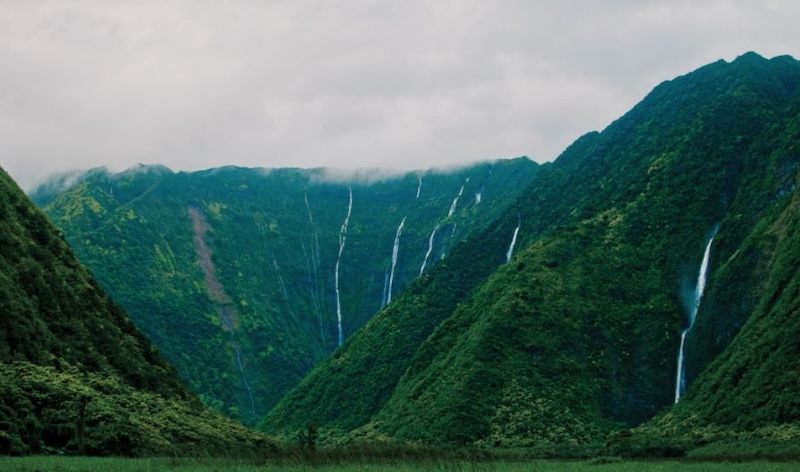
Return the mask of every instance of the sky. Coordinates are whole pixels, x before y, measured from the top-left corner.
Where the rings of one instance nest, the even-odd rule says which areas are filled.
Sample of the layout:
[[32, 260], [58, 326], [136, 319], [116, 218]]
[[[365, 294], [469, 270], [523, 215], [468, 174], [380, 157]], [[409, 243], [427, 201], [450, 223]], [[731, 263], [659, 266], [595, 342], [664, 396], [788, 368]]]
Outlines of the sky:
[[800, 59], [800, 3], [795, 0], [604, 0], [137, 0], [0, 0], [0, 165], [26, 189], [54, 173], [103, 166], [117, 172], [137, 164], [163, 164], [177, 171], [223, 166], [421, 169], [525, 155], [538, 162], [552, 161], [581, 134], [602, 129], [635, 105], [656, 85], [719, 59], [730, 61], [750, 50], [769, 58], [786, 54]]

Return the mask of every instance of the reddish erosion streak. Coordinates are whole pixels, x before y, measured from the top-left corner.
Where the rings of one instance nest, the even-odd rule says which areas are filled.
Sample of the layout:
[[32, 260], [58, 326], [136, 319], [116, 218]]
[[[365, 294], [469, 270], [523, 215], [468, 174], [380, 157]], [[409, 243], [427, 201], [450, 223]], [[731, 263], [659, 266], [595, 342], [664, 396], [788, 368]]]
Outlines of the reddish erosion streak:
[[217, 278], [216, 273], [216, 269], [211, 257], [211, 253], [204, 238], [205, 234], [211, 229], [201, 211], [196, 208], [189, 207], [188, 210], [189, 215], [192, 220], [193, 238], [194, 246], [198, 261], [204, 274], [204, 279], [206, 288], [211, 299], [219, 305], [217, 311], [224, 328], [227, 331], [232, 331], [235, 327], [237, 323], [237, 313], [231, 299], [226, 293], [222, 285]]

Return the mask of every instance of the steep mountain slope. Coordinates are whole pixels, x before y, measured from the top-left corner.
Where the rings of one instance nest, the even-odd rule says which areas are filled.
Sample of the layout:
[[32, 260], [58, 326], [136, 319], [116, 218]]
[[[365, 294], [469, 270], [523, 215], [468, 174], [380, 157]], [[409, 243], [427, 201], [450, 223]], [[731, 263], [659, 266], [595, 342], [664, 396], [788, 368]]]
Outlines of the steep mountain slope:
[[[347, 346], [317, 368], [265, 418], [264, 430], [287, 433], [310, 421], [335, 438], [391, 438], [432, 443], [526, 446], [577, 445], [602, 441], [609, 431], [643, 422], [674, 402], [678, 353], [704, 251], [713, 233], [710, 281], [698, 315], [697, 331], [689, 331], [686, 349], [687, 384], [731, 342], [756, 308], [771, 298], [768, 281], [778, 276], [770, 255], [792, 250], [757, 232], [759, 228], [775, 224], [787, 232], [790, 227], [774, 220], [776, 209], [793, 197], [800, 155], [797, 147], [800, 64], [789, 56], [767, 60], [750, 53], [729, 64], [721, 61], [659, 86], [636, 107], [602, 132], [582, 136], [551, 165], [544, 166], [531, 189], [496, 224], [508, 233], [521, 220], [517, 256], [494, 272], [502, 257], [491, 231], [477, 234], [454, 249], [437, 268], [349, 340]], [[451, 277], [468, 285], [444, 307], [435, 303], [442, 293], [425, 289]], [[472, 278], [461, 277], [466, 262], [488, 268]], [[385, 333], [415, 333], [388, 346]], [[393, 372], [377, 377], [374, 372], [385, 366]], [[318, 408], [319, 404], [340, 406], [340, 410]]]
[[[701, 371], [684, 398], [668, 411], [637, 430], [636, 434], [623, 438], [614, 446], [623, 450], [643, 453], [656, 448], [679, 450], [696, 449], [697, 455], [754, 457], [779, 456], [795, 458], [800, 454], [800, 350], [800, 273], [800, 193], [796, 192], [797, 174], [785, 190], [791, 193], [773, 204], [738, 251], [732, 255], [716, 273], [715, 292], [707, 305], [728, 304], [733, 290], [741, 290], [739, 298], [756, 299], [754, 309], [730, 344]], [[705, 331], [715, 333], [705, 352], [717, 350], [720, 336], [729, 334], [732, 318], [741, 314], [732, 310], [716, 323], [705, 322]], [[799, 158], [800, 112], [787, 126], [795, 141], [783, 149]], [[751, 271], [755, 277], [746, 278], [747, 284], [739, 282], [733, 274]]]
[[318, 363], [387, 303], [395, 299], [413, 279], [430, 270], [456, 243], [493, 221], [534, 178], [538, 166], [525, 158], [473, 165], [459, 170], [418, 172], [389, 176], [370, 170], [348, 175], [330, 170], [224, 168], [192, 173], [174, 173], [163, 167], [139, 167], [116, 175], [97, 169], [81, 177], [72, 177], [65, 191], [54, 182], [33, 194], [100, 283], [124, 308], [206, 403], [244, 421], [255, 422]]
[[254, 449], [258, 447], [274, 448], [275, 444], [207, 410], [188, 390], [175, 371], [110, 299], [77, 261], [61, 236], [4, 171], [0, 168], [0, 454], [54, 452], [135, 455]]

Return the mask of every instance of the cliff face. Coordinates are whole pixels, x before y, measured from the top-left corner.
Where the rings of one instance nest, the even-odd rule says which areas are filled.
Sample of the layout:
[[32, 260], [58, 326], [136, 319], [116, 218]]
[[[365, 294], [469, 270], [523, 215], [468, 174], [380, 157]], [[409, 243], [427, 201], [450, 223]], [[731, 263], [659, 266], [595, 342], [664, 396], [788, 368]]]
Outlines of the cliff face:
[[0, 172], [0, 333], [0, 454], [56, 453], [142, 455], [186, 452], [208, 448], [212, 450], [249, 450], [258, 446], [275, 450], [275, 443], [209, 411], [191, 394], [176, 372], [78, 262], [61, 235], [16, 185], [4, 171]]
[[162, 167], [140, 167], [113, 176], [102, 170], [89, 171], [64, 190], [52, 183], [33, 194], [99, 282], [129, 312], [133, 321], [148, 335], [205, 403], [246, 422], [254, 423], [321, 360], [325, 358], [420, 275], [430, 270], [462, 240], [491, 223], [532, 182], [539, 166], [524, 158], [476, 165], [453, 171], [431, 171], [389, 175], [373, 170], [349, 174], [328, 170], [224, 168], [192, 173], [174, 173]]
[[[420, 280], [284, 398], [261, 426], [278, 434], [310, 421], [337, 438], [391, 438], [432, 443], [541, 447], [602, 443], [610, 431], [638, 425], [674, 404], [682, 333], [688, 329], [683, 350], [686, 395], [679, 405], [687, 418], [702, 412], [704, 422], [750, 427], [796, 422], [795, 385], [765, 354], [771, 348], [790, 372], [796, 371], [796, 344], [783, 337], [795, 332], [791, 313], [795, 303], [794, 205], [800, 153], [800, 63], [786, 56], [768, 60], [750, 53], [731, 63], [717, 62], [657, 87], [641, 103], [602, 132], [583, 136], [553, 163], [542, 167], [535, 182], [493, 227], [465, 241], [424, 278]], [[509, 263], [480, 272], [503, 257], [497, 231], [514, 232], [512, 220], [521, 222], [516, 252]], [[693, 327], [691, 321], [695, 291], [707, 252], [706, 286]], [[749, 409], [744, 406], [750, 399], [766, 403]]]

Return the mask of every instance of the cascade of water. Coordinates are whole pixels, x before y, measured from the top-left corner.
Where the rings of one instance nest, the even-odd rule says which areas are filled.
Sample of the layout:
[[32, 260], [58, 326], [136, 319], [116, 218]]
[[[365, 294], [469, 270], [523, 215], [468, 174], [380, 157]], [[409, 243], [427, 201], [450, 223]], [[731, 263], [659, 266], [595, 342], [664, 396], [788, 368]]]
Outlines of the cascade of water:
[[461, 196], [462, 196], [466, 183], [470, 181], [468, 177], [465, 182], [461, 187], [457, 195], [452, 202], [448, 213], [448, 217], [450, 217], [455, 213], [457, 206], [458, 201]]
[[274, 253], [273, 255], [273, 264], [275, 269], [278, 276], [279, 283], [281, 287], [284, 298], [288, 300], [288, 294], [283, 280], [280, 271], [280, 269], [277, 262]]
[[[320, 263], [318, 233], [314, 230], [313, 234], [314, 238], [310, 242], [310, 265], [308, 256], [302, 237], [300, 239], [302, 249], [306, 258], [309, 281], [309, 291], [314, 309], [318, 319], [320, 338], [324, 343], [325, 337], [324, 333], [323, 318], [320, 310], [319, 299], [321, 298], [319, 286], [319, 276], [318, 271]], [[304, 192], [304, 199], [307, 210], [309, 221], [313, 231], [314, 228], [313, 216], [308, 199], [307, 192]]]
[[339, 285], [339, 270], [340, 262], [346, 240], [346, 234], [351, 214], [353, 201], [352, 188], [349, 188], [349, 203], [346, 217], [340, 229], [339, 238], [339, 248], [337, 260], [335, 267], [335, 290], [336, 294], [337, 316], [338, 340], [338, 344], [340, 347], [343, 343], [342, 318]]
[[416, 199], [419, 199], [423, 180], [421, 175], [419, 176], [418, 177], [418, 187], [416, 193]]
[[477, 205], [481, 203], [482, 199], [482, 192], [477, 192], [475, 196], [475, 204]]
[[304, 199], [308, 214], [310, 223], [311, 223], [312, 227], [314, 223], [313, 220], [312, 212], [309, 203], [307, 193], [304, 193]]
[[419, 274], [421, 276], [425, 270], [427, 262], [432, 252], [434, 239], [436, 232], [440, 226], [437, 224], [432, 231], [431, 236], [430, 234], [428, 248], [425, 255]]
[[716, 231], [716, 229], [707, 243], [699, 272], [696, 286], [691, 303], [689, 307], [689, 324], [687, 328], [682, 331], [678, 357], [675, 392], [675, 404], [679, 401], [686, 388], [685, 383], [684, 358], [684, 350], [686, 335], [693, 329], [707, 280], [710, 251]]
[[387, 297], [386, 298], [386, 304], [390, 303], [392, 298], [392, 291], [394, 275], [395, 270], [398, 256], [399, 248], [399, 240], [406, 218], [405, 216], [401, 222], [396, 232], [396, 236], [394, 242], [392, 256], [391, 270], [390, 274]]
[[254, 397], [247, 377], [243, 365], [241, 355], [241, 351], [237, 340], [234, 335], [232, 344], [236, 359], [237, 367], [240, 372], [242, 380], [243, 385], [248, 395], [253, 416], [256, 416], [256, 413]]
[[510, 246], [507, 252], [507, 262], [509, 262], [512, 256], [515, 245], [517, 240], [518, 234], [521, 224], [521, 220], [519, 220], [518, 223], [517, 227], [515, 229]]
[[389, 282], [389, 275], [391, 268], [391, 261], [387, 263], [384, 275], [384, 281], [381, 302], [381, 308], [385, 307], [387, 303], [387, 297]]
[[320, 335], [320, 340], [324, 341], [325, 338], [324, 333], [323, 319], [320, 310], [315, 282], [316, 268], [315, 259], [314, 261], [313, 239], [311, 242], [312, 245], [309, 257], [309, 252], [306, 248], [302, 237], [299, 236], [301, 248], [303, 252], [306, 263], [306, 267], [308, 279], [308, 287], [311, 303], [318, 320]]

